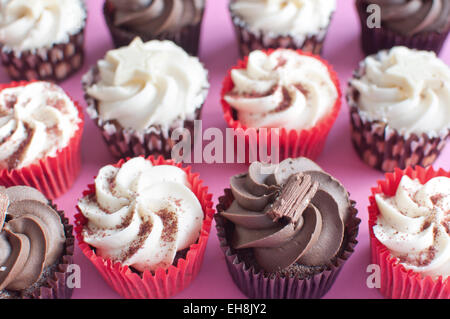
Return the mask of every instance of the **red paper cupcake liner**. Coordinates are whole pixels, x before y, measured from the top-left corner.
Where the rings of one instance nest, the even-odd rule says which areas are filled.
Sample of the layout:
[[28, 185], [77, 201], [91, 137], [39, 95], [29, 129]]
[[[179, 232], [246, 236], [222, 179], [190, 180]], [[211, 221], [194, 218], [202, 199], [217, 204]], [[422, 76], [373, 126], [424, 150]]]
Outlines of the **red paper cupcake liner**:
[[[197, 173], [192, 173], [190, 167], [183, 168], [180, 163], [176, 164], [173, 160], [166, 160], [161, 156], [157, 158], [151, 156], [147, 158], [154, 165], [172, 165], [181, 168], [186, 172], [188, 180], [192, 186], [192, 190], [199, 200], [203, 209], [204, 217], [200, 235], [198, 241], [190, 246], [185, 258], [180, 258], [176, 266], [172, 265], [167, 269], [158, 269], [153, 273], [149, 271], [138, 273], [134, 271], [128, 266], [124, 266], [119, 263], [114, 263], [110, 260], [97, 256], [93, 248], [84, 242], [82, 235], [83, 226], [87, 223], [87, 220], [82, 214], [77, 206], [79, 213], [75, 215], [75, 231], [79, 246], [84, 254], [94, 265], [107, 283], [118, 293], [123, 297], [129, 299], [157, 299], [168, 298], [176, 294], [187, 287], [194, 279], [197, 275], [201, 267], [211, 227], [212, 219], [214, 212], [212, 198], [212, 194], [208, 194], [208, 188], [204, 186]], [[95, 192], [95, 184], [89, 184], [87, 190], [83, 192], [83, 196], [91, 194]], [[121, 159], [115, 166], [120, 167], [126, 162]]]
[[372, 195], [369, 199], [370, 203], [368, 208], [369, 214], [369, 226], [372, 263], [380, 266], [381, 273], [380, 290], [381, 294], [387, 298], [396, 299], [450, 299], [450, 277], [444, 279], [441, 277], [434, 279], [429, 276], [423, 276], [419, 273], [407, 269], [399, 262], [398, 258], [394, 257], [387, 248], [375, 237], [373, 228], [376, 224], [378, 216], [380, 213], [375, 200], [375, 194], [384, 194], [388, 196], [394, 196], [402, 177], [406, 175], [413, 179], [418, 179], [423, 185], [432, 178], [439, 176], [443, 176], [450, 177], [450, 173], [442, 169], [435, 171], [432, 167], [426, 168], [416, 166], [415, 168], [409, 167], [403, 170], [397, 169], [392, 173], [385, 174], [385, 180], [377, 181], [377, 186], [371, 189]]
[[[267, 136], [263, 137], [256, 133], [256, 140], [258, 150], [262, 147], [270, 152], [272, 138], [279, 141], [279, 161], [288, 158], [307, 157], [313, 161], [320, 155], [325, 145], [327, 137], [338, 115], [341, 108], [341, 99], [342, 95], [338, 76], [329, 63], [318, 56], [301, 50], [295, 50], [301, 55], [309, 56], [319, 60], [327, 67], [330, 76], [338, 92], [338, 97], [329, 114], [325, 116], [313, 127], [309, 129], [295, 130], [288, 130], [284, 128], [280, 128], [278, 132], [268, 129]], [[224, 99], [225, 95], [235, 87], [231, 77], [231, 71], [235, 69], [243, 69], [247, 67], [248, 61], [248, 56], [238, 62], [238, 64], [230, 70], [224, 80], [221, 95], [221, 101], [224, 114], [224, 118], [230, 128], [232, 128], [238, 138], [245, 138], [245, 146], [247, 155], [246, 162], [249, 162], [248, 158], [251, 157], [256, 160], [260, 160], [259, 151], [255, 154], [255, 148], [250, 146], [250, 138], [245, 133], [248, 128], [237, 119], [236, 112]], [[268, 56], [277, 50], [272, 49], [263, 50]]]
[[217, 212], [214, 216], [216, 223], [217, 234], [225, 259], [228, 270], [234, 282], [243, 293], [250, 298], [259, 299], [317, 299], [322, 297], [327, 293], [334, 283], [346, 261], [350, 258], [358, 242], [356, 238], [359, 231], [359, 225], [361, 221], [357, 216], [356, 204], [353, 200], [350, 209], [350, 216], [345, 226], [345, 242], [336, 256], [325, 269], [316, 271], [315, 273], [303, 278], [294, 275], [288, 276], [266, 273], [263, 271], [257, 271], [254, 266], [248, 265], [240, 257], [236, 250], [232, 249], [228, 240], [227, 229], [230, 223], [219, 214], [226, 210], [235, 199], [230, 189], [224, 189], [224, 196], [219, 197], [219, 203], [217, 206]]
[[[7, 169], [0, 170], [0, 184], [7, 187], [18, 185], [22, 185], [34, 187], [44, 194], [48, 199], [54, 199], [62, 195], [70, 189], [78, 175], [81, 167], [81, 155], [80, 144], [84, 126], [84, 118], [83, 111], [78, 102], [71, 98], [78, 111], [80, 121], [77, 129], [67, 146], [57, 151], [56, 156], [48, 156], [30, 165], [20, 168], [11, 170]], [[0, 92], [4, 89], [26, 85], [33, 82], [21, 81], [23, 82], [13, 82], [9, 84], [0, 85]]]

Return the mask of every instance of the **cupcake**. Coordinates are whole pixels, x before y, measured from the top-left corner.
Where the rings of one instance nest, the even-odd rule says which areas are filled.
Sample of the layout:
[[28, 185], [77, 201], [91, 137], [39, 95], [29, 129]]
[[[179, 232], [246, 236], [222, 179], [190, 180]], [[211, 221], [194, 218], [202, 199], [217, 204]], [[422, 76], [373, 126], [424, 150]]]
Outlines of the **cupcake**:
[[189, 169], [184, 169], [170, 161], [166, 161], [161, 157], [156, 160], [152, 157], [147, 159], [136, 157], [125, 162], [121, 160], [118, 164], [105, 166], [99, 172], [94, 185], [90, 185], [78, 203], [79, 214], [75, 216], [77, 239], [83, 252], [93, 263], [109, 285], [125, 298], [168, 298], [185, 288], [195, 277], [200, 269], [210, 229], [213, 214], [211, 197], [196, 174], [192, 174]]
[[206, 0], [106, 0], [104, 6], [104, 15], [114, 43], [117, 48], [127, 45], [132, 42], [135, 37], [139, 37], [145, 41], [156, 40], [170, 40], [174, 42], [185, 50], [191, 55], [198, 56], [201, 28]]
[[360, 65], [349, 84], [347, 99], [351, 115], [352, 138], [354, 146], [358, 154], [366, 163], [375, 168], [384, 171], [393, 171], [395, 167], [404, 168], [408, 166], [420, 165], [425, 167], [432, 164], [441, 152], [450, 133], [450, 68], [432, 52], [412, 50], [405, 47], [395, 47], [388, 51], [381, 51], [377, 54], [367, 57]]
[[450, 173], [443, 170], [436, 171], [431, 168], [426, 169], [418, 166], [414, 169], [410, 167], [403, 171], [398, 169], [394, 173], [386, 174], [386, 180], [378, 182], [377, 187], [373, 188], [369, 209], [369, 225], [372, 255], [372, 262], [380, 266], [381, 276], [380, 291], [386, 298], [405, 299], [450, 299], [450, 217], [448, 213], [450, 209]]
[[229, 9], [236, 32], [238, 40], [240, 52], [242, 56], [248, 55], [251, 51], [264, 49], [277, 48], [282, 48], [299, 49], [319, 55], [321, 52], [332, 16], [336, 8], [336, 0], [230, 0]]
[[[361, 23], [361, 36], [363, 52], [367, 55], [375, 54], [380, 50], [385, 50], [390, 49], [395, 46], [405, 46], [414, 49], [432, 51], [439, 54], [450, 30], [450, 2], [445, 0], [356, 0], [356, 5], [359, 15]], [[374, 15], [381, 20], [379, 22], [373, 20]], [[373, 24], [376, 22], [380, 25]]]
[[[251, 146], [248, 153], [255, 153], [254, 146], [258, 145], [258, 155], [267, 146], [281, 159], [298, 157], [303, 156], [314, 159], [321, 153], [329, 132], [337, 117], [341, 104], [341, 95], [338, 77], [327, 62], [318, 57], [298, 50], [283, 49], [264, 51], [254, 51], [229, 72], [224, 81], [222, 92], [222, 102], [225, 119], [230, 127], [234, 129], [236, 134], [240, 136], [253, 130], [258, 130], [257, 143], [247, 141], [247, 147]], [[256, 154], [250, 162], [255, 161]]]
[[225, 189], [225, 195], [219, 198], [218, 212], [215, 216], [217, 232], [229, 271], [235, 283], [244, 294], [251, 298], [287, 299], [293, 298], [302, 299], [322, 297], [332, 286], [346, 260], [350, 257], [357, 242], [356, 238], [360, 221], [356, 216], [355, 203], [349, 199], [349, 195], [340, 182], [329, 175], [313, 162], [305, 158], [283, 160], [279, 165], [269, 165], [256, 162], [251, 164], [247, 173], [237, 175], [230, 178], [231, 189]]
[[[87, 105], [87, 112], [99, 128], [112, 154], [118, 157], [129, 157], [153, 154], [170, 158], [173, 146], [185, 136], [187, 130], [190, 134], [192, 143], [194, 139], [194, 121], [200, 119], [202, 107], [207, 95], [209, 86], [206, 70], [197, 58], [189, 56], [185, 51], [170, 41], [161, 41], [155, 40], [144, 43], [138, 37], [128, 46], [107, 52], [105, 58], [100, 60], [82, 79]], [[182, 137], [177, 138], [173, 136], [181, 133]]]
[[62, 81], [69, 77], [82, 67], [84, 56], [84, 32], [87, 15], [85, 4], [83, 0], [35, 0], [31, 1], [11, 0], [4, 0], [0, 6], [0, 45], [1, 49], [0, 58], [11, 79], [16, 80], [33, 80]]
[[58, 197], [69, 189], [78, 175], [81, 165], [80, 144], [84, 123], [82, 110], [60, 87], [52, 83], [39, 81], [40, 82], [19, 82], [0, 86], [0, 184], [5, 186], [24, 185], [35, 187], [48, 198], [53, 199]]
[[27, 186], [15, 186], [7, 188], [1, 186], [0, 192], [0, 299], [65, 299], [71, 297], [73, 287], [68, 286], [68, 268], [73, 262], [73, 250], [74, 238], [72, 232], [72, 228], [63, 212], [57, 210], [55, 206], [41, 193], [35, 189]]

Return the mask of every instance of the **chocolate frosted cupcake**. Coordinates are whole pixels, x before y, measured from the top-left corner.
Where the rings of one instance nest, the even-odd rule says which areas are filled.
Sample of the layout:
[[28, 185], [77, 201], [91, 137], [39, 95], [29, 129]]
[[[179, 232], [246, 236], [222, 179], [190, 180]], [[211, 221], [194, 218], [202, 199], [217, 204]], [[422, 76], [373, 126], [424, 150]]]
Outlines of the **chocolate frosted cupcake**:
[[181, 48], [170, 41], [161, 41], [155, 40], [144, 43], [137, 37], [129, 46], [110, 51], [83, 78], [83, 85], [88, 106], [87, 112], [101, 130], [104, 138], [114, 156], [127, 157], [154, 154], [170, 158], [172, 148], [180, 139], [172, 139], [172, 134], [176, 131], [181, 134], [185, 128], [189, 130], [192, 143], [194, 139], [194, 121], [200, 118], [202, 106], [206, 98], [209, 86], [207, 72], [197, 58], [190, 56]]
[[[389, 49], [395, 46], [405, 46], [420, 50], [435, 51], [438, 55], [450, 30], [450, 1], [446, 0], [356, 0], [356, 6], [361, 20], [362, 38], [362, 48], [366, 55], [373, 54], [383, 49]], [[370, 16], [374, 13], [374, 5], [379, 6], [381, 22], [380, 28], [372, 25]]]
[[240, 289], [250, 298], [320, 298], [330, 289], [343, 265], [353, 251], [360, 221], [356, 216], [356, 209], [347, 192], [342, 185], [313, 162], [305, 158], [283, 160], [279, 165], [264, 165], [259, 162], [252, 163], [247, 173], [231, 177], [231, 189], [225, 190], [225, 196], [219, 198], [218, 213], [215, 217], [218, 236], [225, 255], [228, 268], [233, 279]]
[[351, 115], [352, 135], [353, 144], [360, 157], [369, 165], [383, 171], [392, 171], [397, 167], [402, 169], [408, 166], [420, 165], [425, 167], [432, 164], [441, 152], [450, 133], [450, 68], [432, 52], [412, 50], [405, 47], [395, 47], [388, 51], [382, 51], [375, 55], [367, 57], [360, 65], [349, 85], [347, 97]]
[[67, 270], [73, 259], [73, 247], [74, 239], [72, 233], [72, 228], [62, 212], [58, 211], [40, 192], [33, 188], [25, 186], [16, 186], [8, 188], [0, 187], [0, 299], [26, 299], [30, 298], [43, 299], [59, 299], [70, 298], [72, 294], [72, 288], [67, 286]]
[[106, 0], [104, 6], [104, 13], [105, 19], [116, 47], [126, 46], [137, 36], [145, 41], [156, 40], [171, 40], [183, 48], [191, 55], [198, 55], [201, 27], [206, 0]]
[[0, 56], [3, 64], [10, 76], [14, 80], [33, 80], [62, 81], [70, 76], [82, 67], [84, 55], [84, 35], [87, 13], [83, 0], [36, 0], [32, 1], [4, 0], [0, 6], [0, 42], [1, 52]]
[[324, 42], [332, 16], [336, 8], [336, 0], [230, 0], [230, 4], [229, 8], [236, 32], [239, 44], [240, 51], [242, 56], [248, 55], [251, 51], [259, 49], [282, 48], [300, 49], [306, 52], [310, 52], [318, 55], [321, 53]]

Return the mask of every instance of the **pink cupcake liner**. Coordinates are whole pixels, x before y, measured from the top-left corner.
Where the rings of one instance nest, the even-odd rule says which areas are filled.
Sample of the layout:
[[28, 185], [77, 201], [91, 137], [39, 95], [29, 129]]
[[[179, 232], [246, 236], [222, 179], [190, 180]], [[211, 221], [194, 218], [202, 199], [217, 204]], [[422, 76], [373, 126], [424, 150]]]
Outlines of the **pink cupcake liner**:
[[[192, 190], [199, 200], [202, 206], [204, 213], [204, 219], [199, 238], [197, 243], [191, 245], [187, 253], [185, 258], [178, 259], [176, 266], [172, 265], [167, 269], [158, 269], [153, 273], [149, 271], [145, 271], [141, 273], [134, 271], [128, 266], [124, 266], [119, 263], [114, 263], [110, 260], [97, 256], [94, 248], [85, 243], [82, 236], [82, 230], [87, 221], [77, 206], [79, 213], [75, 215], [75, 231], [79, 246], [86, 257], [92, 262], [106, 282], [119, 294], [123, 297], [129, 299], [157, 299], [168, 298], [176, 294], [187, 287], [194, 279], [197, 275], [201, 267], [211, 227], [212, 219], [214, 212], [212, 200], [212, 194], [208, 194], [208, 188], [203, 185], [203, 181], [199, 179], [199, 174], [191, 172], [191, 167], [183, 168], [180, 163], [176, 164], [173, 160], [166, 160], [162, 157], [156, 158], [151, 156], [146, 159], [151, 161], [153, 165], [173, 165], [183, 169], [185, 171], [192, 186]], [[87, 190], [83, 192], [83, 196], [91, 194], [95, 192], [95, 188], [94, 184], [89, 184]], [[115, 166], [120, 167], [126, 161], [120, 160]]]
[[441, 277], [434, 279], [429, 276], [424, 276], [411, 270], [407, 270], [399, 261], [396, 257], [392, 256], [388, 248], [378, 241], [374, 234], [373, 228], [376, 224], [378, 216], [380, 213], [375, 200], [375, 194], [384, 194], [388, 196], [394, 196], [402, 177], [406, 175], [413, 179], [418, 179], [420, 183], [424, 184], [433, 177], [442, 176], [450, 177], [450, 173], [442, 169], [435, 171], [432, 167], [426, 168], [416, 166], [415, 168], [409, 167], [403, 170], [397, 169], [392, 173], [385, 174], [385, 180], [377, 181], [377, 186], [371, 189], [372, 194], [369, 198], [370, 204], [368, 208], [369, 214], [369, 226], [372, 263], [380, 266], [381, 272], [380, 292], [384, 297], [392, 299], [450, 299], [450, 277], [445, 279]]

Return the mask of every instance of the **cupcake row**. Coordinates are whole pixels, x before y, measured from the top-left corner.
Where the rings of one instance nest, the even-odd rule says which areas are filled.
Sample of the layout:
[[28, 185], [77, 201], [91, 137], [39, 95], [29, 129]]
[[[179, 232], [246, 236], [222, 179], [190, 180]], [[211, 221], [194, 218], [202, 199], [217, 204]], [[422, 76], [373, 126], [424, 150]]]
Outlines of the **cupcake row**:
[[[86, 111], [99, 129], [112, 154], [119, 158], [153, 155], [176, 159], [171, 153], [179, 142], [194, 144], [194, 122], [201, 119], [201, 111], [208, 92], [208, 72], [197, 58], [190, 56], [173, 42], [153, 40], [145, 43], [138, 37], [127, 46], [111, 50], [84, 76], [82, 82], [87, 103]], [[430, 166], [440, 154], [450, 133], [450, 68], [432, 52], [412, 50], [405, 47], [395, 47], [367, 57], [359, 66], [349, 84], [346, 96], [350, 110], [352, 140], [357, 153], [368, 165], [386, 172], [415, 165]], [[222, 92], [222, 103], [225, 120], [236, 136], [245, 142], [245, 149], [273, 147], [280, 160], [305, 156], [313, 160], [320, 154], [341, 107], [341, 90], [337, 75], [325, 60], [299, 50], [278, 49], [269, 51], [257, 50], [252, 52], [225, 76]], [[44, 81], [6, 83], [0, 87], [1, 128], [0, 133], [0, 181], [4, 186], [27, 185], [35, 187], [53, 200], [70, 188], [80, 169], [80, 142], [84, 125], [83, 110], [58, 85]], [[268, 134], [255, 134], [255, 140], [249, 139], [249, 130]]]
[[[197, 174], [170, 159], [148, 157], [137, 157], [102, 167], [93, 183], [87, 186], [78, 202], [75, 218], [75, 232], [79, 247], [109, 285], [124, 298], [154, 299], [171, 297], [186, 288], [195, 278], [201, 268], [213, 218], [227, 267], [233, 281], [242, 292], [250, 298], [293, 299], [321, 298], [332, 287], [342, 268], [356, 248], [360, 221], [354, 202], [342, 184], [308, 158], [287, 159], [275, 165], [253, 162], [246, 172], [231, 177], [230, 186], [219, 199], [216, 214], [213, 208], [212, 196]], [[450, 207], [450, 173], [442, 170], [425, 169], [418, 166], [389, 173], [371, 191], [369, 211], [371, 262], [379, 267], [379, 290], [385, 297], [408, 299], [450, 299], [450, 221], [448, 215]], [[61, 211], [39, 191], [29, 186], [0, 187], [0, 299], [35, 298], [70, 298], [73, 291], [69, 278], [73, 264], [74, 237], [71, 226]]]
[[[154, 157], [145, 158], [135, 156], [160, 155], [169, 158], [175, 143], [171, 133], [180, 128], [192, 129], [194, 120], [201, 118], [201, 110], [208, 91], [207, 72], [200, 61], [172, 42], [155, 40], [144, 42], [133, 33], [125, 45], [109, 52], [83, 78], [88, 115], [95, 121], [112, 153], [118, 157], [134, 157], [102, 168], [79, 200], [75, 231], [82, 251], [91, 260], [105, 280], [125, 298], [160, 298], [172, 296], [188, 285], [200, 269], [214, 213], [211, 198], [198, 175], [172, 161]], [[250, 52], [225, 78], [222, 93], [222, 103], [226, 121], [236, 132], [249, 128], [274, 128], [280, 143], [280, 164], [268, 167], [258, 162], [251, 163], [247, 172], [232, 178], [217, 207], [216, 226], [229, 271], [238, 287], [251, 298], [318, 298], [327, 292], [356, 245], [359, 223], [354, 204], [342, 184], [304, 156], [314, 159], [319, 155], [340, 109], [341, 91], [337, 76], [329, 64], [318, 56], [299, 50], [261, 48]], [[449, 298], [448, 273], [449, 209], [448, 172], [429, 169], [397, 169], [418, 164], [428, 166], [437, 158], [449, 134], [448, 102], [450, 86], [449, 68], [432, 53], [398, 46], [365, 58], [350, 81], [347, 96], [351, 112], [352, 138], [359, 155], [370, 165], [385, 171], [396, 171], [374, 189], [369, 210], [373, 261], [382, 267], [382, 291], [385, 296], [397, 298]], [[5, 84], [0, 91], [3, 124], [1, 184], [8, 187], [0, 190], [0, 230], [1, 248], [0, 297], [63, 298], [71, 295], [64, 276], [73, 254], [71, 227], [51, 201], [70, 188], [80, 169], [80, 141], [84, 122], [82, 109], [61, 88], [48, 82], [34, 81]], [[138, 11], [156, 5], [157, 1], [138, 1], [131, 6], [123, 1], [105, 3], [105, 17], [121, 7]], [[259, 146], [271, 144], [269, 136], [256, 141]], [[294, 0], [282, 6], [294, 5], [300, 10], [303, 6]], [[11, 11], [19, 15], [20, 7], [11, 6]], [[177, 0], [171, 8], [176, 12]]]
[[[0, 32], [1, 60], [11, 78], [15, 80], [44, 80], [61, 81], [69, 77], [82, 67], [84, 56], [84, 34], [87, 17], [87, 12], [84, 0], [62, 0], [28, 1], [8, 0], [0, 8]], [[298, 49], [318, 55], [322, 52], [324, 42], [337, 5], [337, 0], [229, 0], [229, 11], [236, 33], [242, 57], [255, 50], [283, 48]], [[365, 54], [369, 55], [398, 46], [406, 46], [413, 49], [440, 52], [450, 30], [450, 5], [447, 0], [354, 0], [355, 6], [361, 21], [361, 45]], [[151, 40], [171, 40], [191, 55], [198, 55], [200, 36], [206, 0], [105, 0], [103, 7], [104, 18], [116, 48], [126, 46], [139, 36], [145, 43]]]

